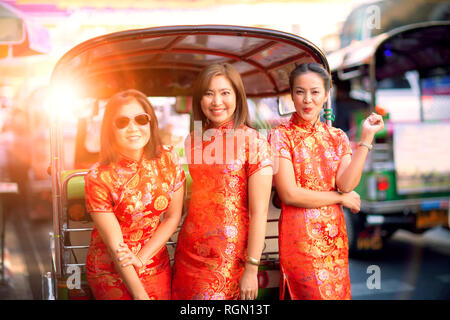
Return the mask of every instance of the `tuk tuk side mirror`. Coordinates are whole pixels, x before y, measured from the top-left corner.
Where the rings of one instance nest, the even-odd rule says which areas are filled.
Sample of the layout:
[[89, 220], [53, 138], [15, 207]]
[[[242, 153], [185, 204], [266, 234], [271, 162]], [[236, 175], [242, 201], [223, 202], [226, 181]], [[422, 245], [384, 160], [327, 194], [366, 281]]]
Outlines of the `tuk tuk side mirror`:
[[286, 116], [295, 112], [295, 107], [290, 95], [291, 94], [286, 94], [288, 95], [279, 96], [278, 99], [278, 112], [280, 116]]

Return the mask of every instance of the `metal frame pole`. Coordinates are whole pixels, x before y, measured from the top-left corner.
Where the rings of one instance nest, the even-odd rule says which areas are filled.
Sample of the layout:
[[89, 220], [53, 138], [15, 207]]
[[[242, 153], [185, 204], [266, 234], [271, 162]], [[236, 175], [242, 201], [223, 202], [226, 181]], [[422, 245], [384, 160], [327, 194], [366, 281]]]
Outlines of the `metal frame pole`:
[[52, 101], [51, 112], [50, 138], [51, 156], [51, 175], [52, 183], [53, 225], [55, 256], [55, 267], [56, 279], [59, 279], [62, 275], [62, 264], [61, 260], [62, 254], [62, 247], [61, 217], [62, 212], [61, 193], [61, 176], [62, 166], [61, 168], [63, 154], [62, 153], [62, 137], [60, 119], [57, 108]]

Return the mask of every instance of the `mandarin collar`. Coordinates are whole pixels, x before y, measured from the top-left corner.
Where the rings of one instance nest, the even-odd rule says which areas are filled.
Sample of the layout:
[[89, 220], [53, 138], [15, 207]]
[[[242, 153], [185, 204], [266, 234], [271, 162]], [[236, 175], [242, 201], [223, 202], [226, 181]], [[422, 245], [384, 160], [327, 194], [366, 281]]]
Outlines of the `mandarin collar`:
[[120, 166], [125, 167], [136, 168], [141, 164], [144, 159], [144, 152], [140, 159], [141, 160], [136, 160], [119, 153], [118, 157], [118, 161], [117, 161]]
[[232, 129], [234, 129], [234, 121], [235, 120], [231, 119], [219, 125], [220, 126], [215, 126], [214, 124], [210, 123], [203, 133], [203, 137], [208, 139], [207, 140], [211, 139], [215, 139], [218, 135], [223, 136], [225, 136], [226, 131]]
[[212, 124], [210, 128], [214, 128], [223, 131], [223, 130], [232, 129], [234, 128], [234, 119], [231, 119], [222, 123], [218, 126], [213, 125]]
[[311, 123], [305, 120], [298, 115], [297, 112], [294, 112], [290, 120], [290, 122], [296, 126], [301, 128], [308, 132], [313, 132], [317, 131], [321, 128], [322, 124], [319, 117], [315, 124], [311, 124]]

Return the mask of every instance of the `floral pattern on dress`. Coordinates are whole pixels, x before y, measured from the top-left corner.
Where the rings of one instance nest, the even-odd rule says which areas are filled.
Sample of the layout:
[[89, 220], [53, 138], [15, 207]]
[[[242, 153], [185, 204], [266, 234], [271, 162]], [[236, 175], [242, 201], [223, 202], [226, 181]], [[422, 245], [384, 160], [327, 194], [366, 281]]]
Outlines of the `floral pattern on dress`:
[[[292, 299], [351, 299], [350, 281], [348, 266], [348, 243], [345, 223], [342, 207], [338, 204], [312, 209], [300, 208], [283, 204], [279, 224], [279, 249], [282, 278], [280, 296], [283, 300], [287, 286]], [[297, 187], [318, 191], [336, 191], [336, 174], [343, 156], [352, 153], [348, 138], [342, 130], [328, 126], [319, 121], [314, 125], [310, 124], [294, 113], [289, 122], [272, 130], [269, 139], [275, 155], [292, 161]]]
[[[163, 146], [160, 157], [149, 160], [144, 158], [139, 162], [122, 157], [115, 163], [105, 166], [95, 164], [85, 178], [86, 210], [92, 214], [103, 212], [113, 212], [120, 225], [124, 241], [135, 255], [151, 237], [159, 225], [161, 216], [169, 206], [173, 193], [183, 185], [185, 178], [185, 174], [179, 163], [178, 157], [172, 147]], [[91, 235], [91, 241], [87, 256], [86, 266], [89, 285], [96, 299], [105, 300], [109, 299], [120, 300], [133, 299], [117, 271], [106, 246], [95, 226]], [[138, 275], [151, 299], [162, 299], [166, 300], [171, 298], [171, 268], [167, 249], [165, 246], [148, 261], [145, 267], [138, 270]]]
[[[194, 132], [186, 140], [186, 149], [193, 186], [189, 210], [181, 228], [176, 249], [173, 272], [172, 299], [203, 300], [239, 299], [239, 282], [245, 266], [249, 222], [248, 199], [248, 178], [259, 170], [272, 164], [270, 149], [266, 139], [254, 130], [244, 125], [232, 132], [232, 122], [227, 122], [218, 128], [213, 136], [201, 141], [200, 146], [194, 142]], [[221, 155], [229, 161], [210, 163], [206, 157], [211, 156], [219, 160]], [[202, 151], [203, 162], [197, 163], [194, 158], [194, 153], [198, 150]], [[246, 135], [250, 139], [242, 139], [240, 135]]]

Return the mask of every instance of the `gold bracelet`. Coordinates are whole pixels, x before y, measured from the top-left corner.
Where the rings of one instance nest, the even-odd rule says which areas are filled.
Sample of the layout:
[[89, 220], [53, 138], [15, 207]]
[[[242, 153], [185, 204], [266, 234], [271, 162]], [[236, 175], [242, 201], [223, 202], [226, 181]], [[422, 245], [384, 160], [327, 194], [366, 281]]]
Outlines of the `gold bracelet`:
[[250, 257], [248, 257], [247, 260], [247, 262], [253, 265], [259, 266], [259, 263], [260, 261], [254, 258]]
[[373, 146], [372, 144], [368, 144], [363, 142], [359, 142], [358, 146], [365, 146], [368, 150], [370, 152], [372, 150]]

